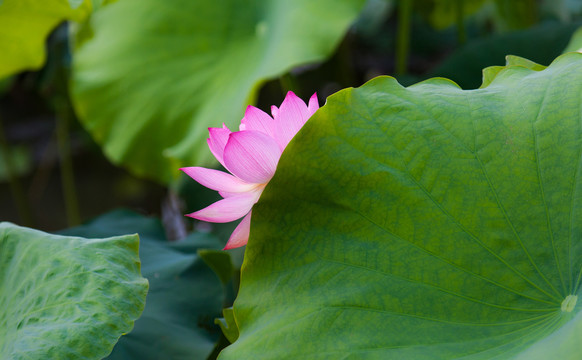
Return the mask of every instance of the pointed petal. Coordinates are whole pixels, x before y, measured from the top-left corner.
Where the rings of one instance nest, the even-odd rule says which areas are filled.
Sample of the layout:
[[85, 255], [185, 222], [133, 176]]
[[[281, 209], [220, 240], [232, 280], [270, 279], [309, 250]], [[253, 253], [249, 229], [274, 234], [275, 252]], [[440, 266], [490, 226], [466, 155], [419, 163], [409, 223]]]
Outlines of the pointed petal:
[[268, 114], [257, 108], [253, 106], [248, 106], [245, 112], [245, 115], [241, 121], [241, 124], [239, 128], [241, 131], [246, 130], [253, 130], [260, 131], [272, 137], [274, 129], [274, 120]]
[[277, 106], [273, 105], [271, 107], [271, 113], [273, 118], [276, 118], [278, 116], [279, 110]]
[[202, 185], [206, 187], [220, 192], [237, 193], [247, 192], [256, 187], [256, 184], [252, 184], [245, 182], [234, 176], [225, 172], [201, 167], [187, 167], [179, 169], [184, 172], [189, 176]]
[[231, 235], [226, 245], [223, 250], [226, 250], [241, 247], [247, 244], [250, 232], [250, 228], [251, 218], [252, 211], [247, 214], [235, 229]]
[[252, 183], [264, 184], [269, 181], [274, 174], [281, 152], [275, 140], [262, 132], [249, 130], [231, 133], [224, 151], [224, 159], [226, 168], [234, 175], [247, 182]]
[[318, 100], [317, 93], [314, 93], [310, 99], [309, 101], [308, 108], [308, 114], [310, 118], [319, 108], [319, 105]]
[[258, 200], [260, 196], [260, 192], [253, 191], [241, 194], [237, 196], [229, 197], [216, 202], [205, 208], [196, 212], [185, 215], [193, 218], [204, 221], [220, 223], [230, 222], [242, 217], [250, 211], [252, 207]]
[[223, 157], [224, 149], [231, 131], [223, 124], [223, 128], [209, 128], [209, 137], [207, 140], [210, 149], [212, 153], [219, 162], [224, 166], [224, 162]]
[[292, 92], [289, 91], [279, 110], [278, 116], [275, 119], [275, 138], [281, 149], [283, 151], [289, 142], [301, 128], [308, 119], [309, 117], [308, 109], [305, 103]]

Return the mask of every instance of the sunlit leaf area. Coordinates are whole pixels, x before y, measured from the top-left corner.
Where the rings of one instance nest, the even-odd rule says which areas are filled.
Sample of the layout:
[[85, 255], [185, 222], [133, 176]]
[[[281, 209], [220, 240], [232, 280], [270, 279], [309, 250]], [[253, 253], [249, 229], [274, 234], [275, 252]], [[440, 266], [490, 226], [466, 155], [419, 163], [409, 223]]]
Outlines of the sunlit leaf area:
[[582, 0], [0, 0], [0, 359], [223, 360], [495, 359], [582, 360], [582, 174]]

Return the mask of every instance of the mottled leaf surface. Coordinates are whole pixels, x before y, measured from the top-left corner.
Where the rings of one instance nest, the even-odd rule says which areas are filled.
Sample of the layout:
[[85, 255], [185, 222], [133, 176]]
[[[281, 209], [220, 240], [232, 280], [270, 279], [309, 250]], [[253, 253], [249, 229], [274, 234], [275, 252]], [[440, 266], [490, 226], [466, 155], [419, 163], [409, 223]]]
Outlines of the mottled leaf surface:
[[131, 331], [135, 320], [140, 316], [144, 308], [148, 282], [140, 273], [140, 263], [138, 255], [139, 240], [137, 234], [101, 239], [88, 239], [49, 234], [7, 223], [0, 223], [0, 358], [13, 360], [28, 359], [100, 359], [109, 354], [121, 335]]
[[[220, 334], [220, 328], [214, 324], [214, 319], [219, 316], [227, 295], [226, 289], [221, 280], [197, 253], [201, 249], [216, 249], [224, 246], [216, 237], [209, 234], [195, 233], [180, 241], [171, 242], [167, 241], [164, 229], [159, 219], [144, 216], [128, 210], [116, 210], [99, 217], [85, 225], [67, 230], [66, 233], [84, 236], [110, 236], [135, 231], [140, 235], [140, 255], [143, 275], [150, 281], [150, 290], [147, 296], [145, 309], [142, 316], [136, 322], [133, 331], [122, 338], [115, 347], [108, 360], [206, 359], [213, 350]], [[228, 258], [228, 263], [223, 260], [228, 270], [232, 271], [229, 255], [223, 251], [222, 256]], [[225, 272], [221, 263], [216, 263], [216, 271]]]

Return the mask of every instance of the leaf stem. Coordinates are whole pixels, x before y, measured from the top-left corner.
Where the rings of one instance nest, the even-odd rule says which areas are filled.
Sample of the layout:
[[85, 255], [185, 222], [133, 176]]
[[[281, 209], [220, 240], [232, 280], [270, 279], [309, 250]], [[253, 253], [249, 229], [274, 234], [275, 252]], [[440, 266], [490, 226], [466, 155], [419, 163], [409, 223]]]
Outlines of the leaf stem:
[[70, 105], [67, 100], [61, 98], [56, 101], [56, 128], [60, 162], [61, 182], [66, 211], [67, 221], [69, 226], [74, 226], [80, 224], [80, 219], [77, 194], [75, 186], [73, 167], [70, 144], [69, 127], [69, 121], [71, 116]]
[[401, 75], [406, 74], [410, 39], [410, 27], [412, 12], [413, 0], [401, 0], [397, 3], [399, 4], [398, 17], [398, 24], [396, 44], [396, 59], [395, 70], [396, 74]]
[[24, 226], [33, 227], [33, 222], [31, 212], [21, 183], [16, 173], [15, 167], [12, 161], [11, 151], [5, 136], [2, 119], [0, 116], [0, 150], [8, 176], [12, 194], [17, 209], [18, 215]]

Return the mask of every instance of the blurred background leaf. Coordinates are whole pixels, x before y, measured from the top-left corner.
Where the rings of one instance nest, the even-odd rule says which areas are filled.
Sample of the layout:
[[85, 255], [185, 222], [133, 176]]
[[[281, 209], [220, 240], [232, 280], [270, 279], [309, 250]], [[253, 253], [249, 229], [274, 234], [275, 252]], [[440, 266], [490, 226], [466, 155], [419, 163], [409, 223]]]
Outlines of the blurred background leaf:
[[563, 52], [571, 35], [577, 28], [577, 24], [565, 24], [553, 22], [533, 27], [526, 30], [494, 35], [474, 40], [454, 52], [436, 68], [431, 71], [428, 77], [443, 77], [453, 80], [463, 89], [471, 89], [478, 88], [482, 83], [481, 70], [488, 66], [504, 64], [506, 55], [515, 55], [526, 58], [543, 65], [549, 65], [552, 60]]
[[45, 47], [45, 41], [50, 32], [60, 23], [65, 20], [71, 20], [80, 21], [87, 16], [91, 9], [91, 2], [87, 0], [45, 0], [41, 1], [31, 0], [5, 0], [0, 5], [0, 48], [1, 52], [0, 61], [0, 79], [25, 70], [39, 69], [44, 63], [46, 58]]
[[285, 0], [263, 1], [221, 0], [217, 2], [187, 1], [169, 3], [161, 0], [123, 0], [105, 7], [92, 17], [91, 22], [94, 37], [81, 44], [74, 55], [73, 97], [76, 110], [86, 128], [103, 147], [105, 153], [113, 163], [121, 164], [136, 174], [167, 183], [176, 177], [179, 166], [207, 165], [216, 163], [206, 144], [207, 128], [225, 123], [233, 129], [242, 116], [245, 106], [254, 103], [261, 84], [268, 79], [278, 77], [298, 65], [321, 61], [331, 54], [362, 7], [364, 0], [299, 0], [291, 2]]
[[427, 17], [430, 24], [435, 28], [441, 30], [445, 29], [451, 26], [456, 25], [459, 20], [463, 21], [480, 10], [491, 1], [487, 0], [420, 0], [415, 3], [416, 10], [420, 13]]
[[[10, 172], [7, 167], [7, 164], [10, 163], [13, 167], [12, 172], [13, 170], [16, 176], [22, 176], [30, 172], [32, 168], [32, 161], [28, 147], [20, 146], [18, 147], [12, 147], [9, 154], [3, 153], [0, 148], [0, 182], [5, 182], [9, 181], [10, 176]], [[6, 159], [5, 156], [10, 156], [10, 159]]]
[[0, 79], [0, 96], [4, 94], [10, 87], [11, 86], [14, 79], [13, 77], [7, 77]]

